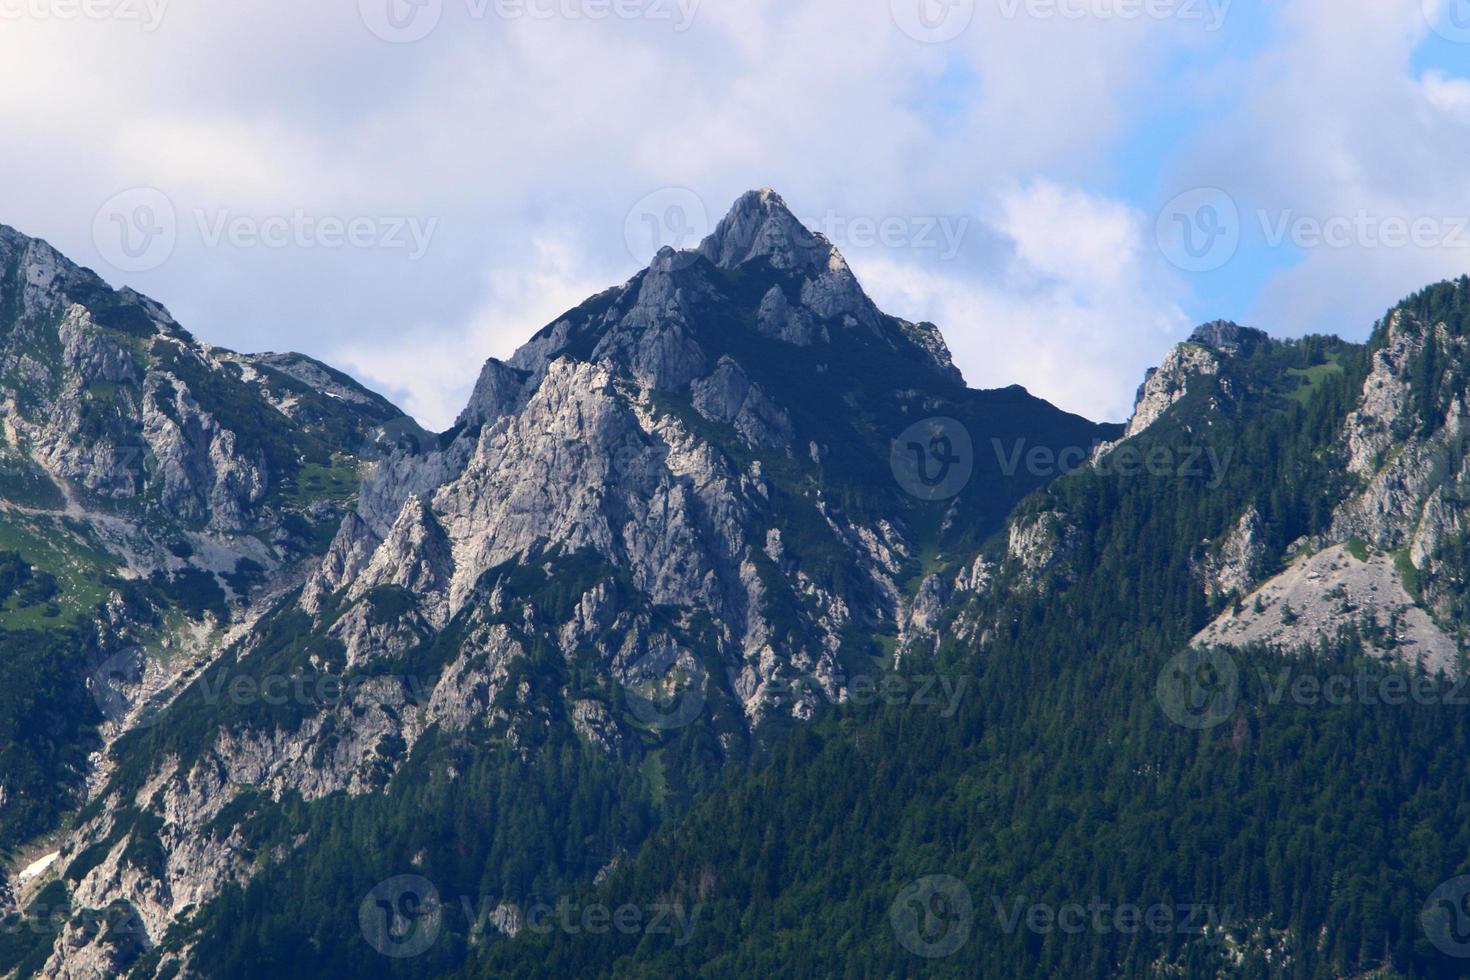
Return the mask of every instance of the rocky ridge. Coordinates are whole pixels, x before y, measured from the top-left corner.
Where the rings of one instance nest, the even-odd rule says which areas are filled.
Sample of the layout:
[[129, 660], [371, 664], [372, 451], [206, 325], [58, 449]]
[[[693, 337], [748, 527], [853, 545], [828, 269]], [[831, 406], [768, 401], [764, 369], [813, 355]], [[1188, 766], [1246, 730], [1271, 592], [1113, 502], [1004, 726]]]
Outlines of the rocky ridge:
[[[119, 955], [83, 928], [59, 935], [46, 971], [53, 976], [92, 976], [155, 947], [167, 925], [233, 880], [255, 873], [232, 835], [207, 828], [248, 789], [257, 811], [282, 794], [378, 793], [428, 731], [469, 733], [530, 758], [546, 724], [564, 723], [605, 757], [637, 766], [668, 732], [693, 724], [716, 726], [719, 750], [735, 758], [767, 722], [808, 719], [822, 704], [842, 700], [854, 669], [885, 669], [873, 636], [929, 637], [941, 590], [912, 576], [921, 560], [947, 560], [999, 526], [1008, 507], [1047, 475], [1006, 473], [981, 453], [971, 460], [976, 473], [956, 498], [929, 505], [905, 490], [889, 467], [890, 440], [925, 416], [951, 416], [976, 432], [1054, 448], [1092, 444], [1115, 431], [1058, 411], [1018, 389], [978, 393], [965, 387], [936, 328], [884, 315], [867, 297], [836, 248], [798, 223], [777, 194], [747, 193], [698, 250], [660, 252], [645, 271], [545, 326], [507, 362], [488, 361], [456, 426], [437, 438], [404, 438], [365, 472], [356, 502], [296, 596], [279, 605], [221, 659], [216, 670], [235, 674], [285, 655], [281, 635], [307, 635], [296, 669], [339, 671], [370, 679], [344, 703], [298, 705], [289, 726], [226, 719], [184, 758], [161, 751], [134, 757], [99, 794], [104, 812], [81, 823], [61, 855], [87, 907], [127, 906], [143, 924], [138, 949]], [[543, 649], [588, 677], [545, 707], [525, 674]], [[160, 857], [140, 876], [111, 858], [146, 842]], [[396, 665], [433, 649], [438, 666], [402, 674]], [[80, 855], [107, 850], [108, 859], [78, 868]], [[118, 810], [144, 814], [128, 824], [110, 816]], [[165, 960], [190, 970], [187, 953]]]

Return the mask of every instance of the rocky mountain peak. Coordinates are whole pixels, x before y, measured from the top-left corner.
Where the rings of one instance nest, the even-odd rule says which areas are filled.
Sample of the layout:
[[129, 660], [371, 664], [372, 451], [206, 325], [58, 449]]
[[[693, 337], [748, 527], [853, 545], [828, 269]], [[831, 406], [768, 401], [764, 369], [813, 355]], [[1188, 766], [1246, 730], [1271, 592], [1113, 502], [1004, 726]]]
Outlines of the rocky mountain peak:
[[772, 267], [783, 271], [820, 273], [843, 260], [826, 238], [809, 230], [795, 217], [779, 194], [767, 188], [750, 191], [740, 197], [712, 234], [700, 244], [698, 251], [718, 267], [732, 268], [763, 257]]
[[1271, 338], [1266, 332], [1253, 328], [1243, 327], [1229, 320], [1216, 320], [1198, 326], [1190, 336], [1189, 342], [1232, 355], [1248, 351], [1270, 342]]

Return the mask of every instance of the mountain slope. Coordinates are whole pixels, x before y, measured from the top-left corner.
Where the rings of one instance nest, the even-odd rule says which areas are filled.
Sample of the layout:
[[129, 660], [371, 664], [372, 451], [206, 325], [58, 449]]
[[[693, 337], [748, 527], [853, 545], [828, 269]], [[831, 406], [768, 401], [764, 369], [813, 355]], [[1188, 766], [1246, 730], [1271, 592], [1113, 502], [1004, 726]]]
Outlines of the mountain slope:
[[[553, 928], [490, 948], [463, 975], [517, 977], [564, 975], [1137, 976], [1461, 976], [1465, 954], [1451, 904], [1468, 865], [1470, 718], [1463, 709], [1463, 535], [1469, 524], [1454, 495], [1468, 458], [1452, 436], [1465, 407], [1470, 364], [1459, 350], [1470, 279], [1435, 286], [1389, 311], [1366, 348], [1319, 336], [1285, 343], [1212, 325], [1172, 354], [1144, 385], [1129, 439], [1026, 500], [980, 559], [986, 574], [964, 577], [939, 619], [942, 642], [907, 669], [970, 683], [953, 713], [908, 697], [852, 706], [787, 740], [765, 765], [719, 789], [600, 884], [569, 897], [572, 908], [668, 903], [700, 914], [679, 937]], [[1331, 575], [1406, 548], [1387, 568], [1456, 651], [1447, 676], [1434, 676], [1397, 632], [1347, 614], [1300, 642], [1190, 650], [1214, 616], [1228, 614], [1303, 556], [1326, 555], [1320, 587], [1335, 589]]]
[[[419, 872], [502, 910], [493, 926], [463, 921], [406, 970], [450, 969], [466, 958], [470, 940], [518, 930], [511, 906], [591, 880], [736, 767], [924, 644], [940, 589], [1024, 494], [1056, 476], [1046, 468], [1011, 465], [1019, 450], [1079, 459], [1121, 431], [1066, 414], [1016, 388], [982, 393], [965, 388], [936, 329], [878, 312], [832, 245], [802, 228], [777, 195], [748, 193], [698, 251], [662, 251], [647, 270], [557, 319], [507, 362], [488, 362], [458, 425], [434, 441], [402, 446], [365, 474], [358, 503], [299, 592], [286, 597], [150, 726], [116, 743], [113, 774], [64, 846], [59, 866], [70, 909], [114, 910], [138, 927], [121, 940], [73, 915], [49, 954], [50, 975], [183, 970], [217, 976], [345, 970], [370, 975], [395, 968], [342, 915], [382, 878]], [[311, 693], [270, 702], [260, 694], [284, 686]], [[302, 889], [334, 896], [301, 908]], [[236, 681], [257, 695], [219, 698]]]
[[[243, 355], [197, 343], [160, 305], [130, 290], [113, 290], [93, 273], [69, 262], [47, 244], [0, 225], [0, 687], [9, 692], [0, 707], [0, 845], [24, 866], [44, 844], [29, 844], [82, 802], [101, 747], [140, 718], [141, 701], [167, 698], [171, 686], [209, 663], [230, 630], [242, 630], [281, 592], [300, 583], [308, 560], [323, 552], [355, 495], [358, 475], [383, 433], [417, 430], [393, 405], [325, 366], [298, 354]], [[5, 881], [0, 909], [8, 909], [29, 883], [13, 894]]]

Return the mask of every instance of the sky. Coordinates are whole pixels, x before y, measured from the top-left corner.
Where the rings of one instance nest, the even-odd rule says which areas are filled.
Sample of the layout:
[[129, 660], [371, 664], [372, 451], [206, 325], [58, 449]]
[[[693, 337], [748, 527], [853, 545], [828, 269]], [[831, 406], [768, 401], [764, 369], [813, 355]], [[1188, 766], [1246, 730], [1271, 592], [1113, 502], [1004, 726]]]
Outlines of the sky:
[[237, 350], [298, 350], [349, 371], [435, 429], [450, 425], [486, 357], [502, 356], [585, 297], [632, 277], [662, 245], [694, 246], [745, 189], [773, 186], [803, 220], [837, 244], [872, 297], [890, 314], [939, 324], [971, 386], [1019, 385], [1091, 419], [1123, 420], [1145, 371], [1199, 322], [1226, 317], [1285, 337], [1327, 332], [1362, 340], [1392, 303], [1429, 283], [1470, 270], [1470, 0], [465, 0], [0, 0], [0, 222], [47, 241], [110, 281], [154, 296], [200, 339]]

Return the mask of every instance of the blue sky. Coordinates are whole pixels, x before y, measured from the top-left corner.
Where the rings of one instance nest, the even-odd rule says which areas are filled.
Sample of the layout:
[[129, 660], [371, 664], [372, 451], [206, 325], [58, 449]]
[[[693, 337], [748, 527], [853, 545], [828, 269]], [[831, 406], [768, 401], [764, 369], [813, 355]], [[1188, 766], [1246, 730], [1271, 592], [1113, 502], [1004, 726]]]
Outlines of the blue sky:
[[537, 328], [589, 294], [633, 275], [662, 243], [691, 245], [745, 188], [771, 186], [839, 246], [872, 294], [890, 313], [939, 323], [972, 385], [1021, 384], [1065, 407], [1100, 419], [1126, 416], [1140, 376], [1198, 322], [1225, 316], [1287, 336], [1330, 331], [1361, 340], [1391, 302], [1428, 283], [1470, 268], [1470, 0], [1069, 0], [336, 0], [310, 5], [273, 0], [224, 7], [180, 0], [0, 0], [0, 221], [47, 240], [109, 279], [155, 296], [202, 339], [242, 350], [298, 349], [355, 372], [431, 425], [445, 426], [462, 404], [485, 356], [506, 356]]

